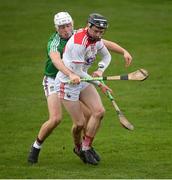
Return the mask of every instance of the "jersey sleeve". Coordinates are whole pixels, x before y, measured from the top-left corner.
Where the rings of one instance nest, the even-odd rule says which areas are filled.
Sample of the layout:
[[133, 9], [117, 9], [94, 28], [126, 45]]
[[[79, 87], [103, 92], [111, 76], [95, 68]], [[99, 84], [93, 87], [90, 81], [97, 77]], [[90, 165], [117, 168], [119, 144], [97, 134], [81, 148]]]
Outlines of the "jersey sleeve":
[[49, 53], [52, 52], [59, 52], [58, 49], [58, 47], [60, 43], [60, 38], [55, 37], [51, 42], [50, 44], [50, 48]]
[[100, 42], [100, 46], [98, 47], [100, 47], [98, 51], [98, 55], [99, 53], [101, 57], [101, 60], [98, 64], [99, 68], [97, 69], [99, 70], [103, 72], [104, 72], [109, 65], [111, 61], [111, 55], [106, 47], [103, 42], [103, 40], [101, 44]]
[[102, 40], [102, 39], [96, 43], [97, 49], [97, 51], [99, 51], [105, 46]]

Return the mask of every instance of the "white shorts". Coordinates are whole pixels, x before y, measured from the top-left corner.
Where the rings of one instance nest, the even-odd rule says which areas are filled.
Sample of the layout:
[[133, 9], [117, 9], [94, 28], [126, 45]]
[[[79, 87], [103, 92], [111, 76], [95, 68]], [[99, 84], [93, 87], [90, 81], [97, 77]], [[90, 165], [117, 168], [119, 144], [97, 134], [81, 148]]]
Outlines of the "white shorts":
[[52, 94], [57, 93], [55, 89], [55, 78], [50, 77], [46, 76], [44, 76], [42, 84], [44, 89], [45, 95], [47, 97]]
[[75, 101], [79, 100], [80, 92], [86, 88], [86, 87], [90, 85], [90, 84], [86, 82], [82, 82], [79, 84], [73, 85], [75, 84], [70, 84], [61, 82], [58, 78], [56, 78], [55, 83], [55, 89], [59, 96], [59, 98], [72, 101]]

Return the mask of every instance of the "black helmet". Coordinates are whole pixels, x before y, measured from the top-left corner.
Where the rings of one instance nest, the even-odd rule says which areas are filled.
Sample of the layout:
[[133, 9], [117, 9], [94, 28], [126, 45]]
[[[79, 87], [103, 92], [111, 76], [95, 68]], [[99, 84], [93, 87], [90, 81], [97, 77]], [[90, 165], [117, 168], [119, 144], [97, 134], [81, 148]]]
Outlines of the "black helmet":
[[103, 16], [99, 14], [95, 13], [93, 13], [89, 15], [88, 22], [90, 25], [90, 27], [93, 25], [99, 28], [107, 29], [108, 25], [107, 19]]

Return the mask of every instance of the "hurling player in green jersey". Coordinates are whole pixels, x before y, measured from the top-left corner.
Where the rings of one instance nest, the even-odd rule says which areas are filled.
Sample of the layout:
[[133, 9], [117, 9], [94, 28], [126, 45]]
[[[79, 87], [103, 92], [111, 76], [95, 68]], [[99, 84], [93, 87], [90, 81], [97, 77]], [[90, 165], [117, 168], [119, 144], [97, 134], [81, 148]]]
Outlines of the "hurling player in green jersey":
[[72, 36], [73, 32], [73, 21], [70, 15], [66, 12], [59, 12], [61, 13], [57, 13], [54, 17], [54, 22], [56, 31], [50, 38], [48, 42], [47, 49], [47, 60], [44, 73], [45, 75], [43, 79], [43, 85], [45, 93], [45, 95], [47, 98], [47, 102], [49, 113], [49, 119], [45, 122], [42, 125], [39, 132], [36, 140], [33, 144], [30, 151], [28, 159], [29, 164], [30, 163], [35, 163], [38, 161], [38, 157], [41, 147], [41, 145], [48, 136], [60, 122], [61, 120], [61, 103], [56, 92], [55, 93], [54, 80], [56, 75], [58, 71], [59, 70], [66, 74], [70, 79], [73, 83], [79, 83], [80, 81], [80, 77], [73, 73], [67, 68], [64, 65], [62, 60], [62, 55], [64, 47], [69, 38]]
[[[63, 50], [68, 40], [73, 34], [73, 21], [70, 15], [66, 12], [59, 12], [54, 17], [54, 22], [56, 31], [50, 38], [48, 42], [47, 49], [47, 59], [44, 72], [43, 84], [45, 95], [47, 99], [47, 103], [49, 114], [49, 119], [43, 123], [40, 129], [36, 139], [32, 145], [29, 154], [28, 158], [28, 162], [32, 164], [38, 162], [39, 155], [42, 145], [45, 140], [60, 123], [62, 114], [61, 109], [61, 103], [59, 98], [55, 90], [55, 84], [54, 86], [55, 77], [58, 71], [61, 71], [68, 76], [73, 83], [76, 84], [80, 82], [80, 77], [73, 73], [66, 67], [64, 65], [62, 59]], [[107, 40], [103, 40], [105, 45], [110, 51], [121, 54], [123, 55], [127, 66], [131, 65], [132, 58], [130, 54], [124, 49], [117, 44], [113, 42]], [[78, 127], [73, 123], [72, 130], [72, 134], [74, 139], [75, 149], [81, 148], [79, 143], [77, 142], [81, 142], [81, 137], [79, 137], [77, 131]], [[84, 114], [86, 120], [88, 120], [90, 116], [90, 111], [86, 106], [82, 105], [83, 110]], [[95, 71], [92, 76], [99, 76], [99, 71]]]
[[[68, 40], [68, 35], [66, 40], [66, 38], [62, 38], [59, 34], [60, 33], [57, 32], [53, 33], [48, 42], [47, 49], [47, 59], [45, 67], [45, 73], [44, 71], [45, 76], [52, 77], [53, 79], [56, 75], [58, 71], [58, 70], [55, 66], [52, 61], [52, 52], [58, 53], [59, 54], [61, 59], [62, 59], [63, 50]], [[59, 29], [60, 32], [61, 28], [61, 26]], [[66, 28], [68, 28], [67, 26]], [[51, 56], [50, 54], [51, 52]]]

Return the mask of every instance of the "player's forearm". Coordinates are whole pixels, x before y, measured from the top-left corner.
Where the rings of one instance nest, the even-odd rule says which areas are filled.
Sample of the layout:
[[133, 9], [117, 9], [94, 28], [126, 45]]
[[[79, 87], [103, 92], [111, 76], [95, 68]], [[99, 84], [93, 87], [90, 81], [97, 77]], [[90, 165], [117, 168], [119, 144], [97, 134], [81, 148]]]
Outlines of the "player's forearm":
[[52, 61], [54, 65], [58, 70], [62, 72], [66, 75], [68, 76], [72, 73], [64, 64], [61, 58], [60, 59], [60, 54], [57, 52], [51, 52], [50, 55]]
[[62, 72], [66, 75], [69, 76], [72, 72], [66, 67], [62, 61], [61, 62], [57, 61], [53, 62], [53, 64], [54, 64], [57, 69], [58, 67], [58, 70]]
[[111, 55], [105, 46], [99, 51], [99, 55], [100, 54], [102, 58], [98, 65], [99, 65], [99, 69], [97, 69], [103, 72], [104, 72], [109, 65], [111, 61]]
[[[90, 76], [86, 71], [85, 73], [82, 69], [82, 64], [73, 64], [73, 72], [79, 76], [81, 77], [79, 78], [92, 78], [92, 76]], [[100, 84], [100, 82], [98, 81], [92, 81], [89, 83], [95, 84], [93, 85], [99, 86]]]
[[103, 39], [103, 41], [104, 45], [108, 48], [107, 49], [113, 52], [118, 53], [123, 55], [125, 51], [128, 51], [116, 43], [114, 42]]

